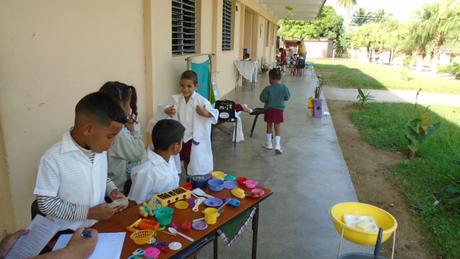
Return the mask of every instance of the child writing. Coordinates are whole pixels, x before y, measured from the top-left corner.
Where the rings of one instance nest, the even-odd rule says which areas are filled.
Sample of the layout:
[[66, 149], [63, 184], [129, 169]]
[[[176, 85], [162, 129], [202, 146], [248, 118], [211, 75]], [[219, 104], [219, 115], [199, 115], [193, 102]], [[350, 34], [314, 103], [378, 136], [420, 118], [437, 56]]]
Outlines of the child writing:
[[149, 159], [133, 169], [132, 176], [132, 186], [128, 198], [139, 204], [149, 199], [154, 195], [176, 188], [179, 184], [179, 175], [180, 171], [176, 168], [173, 156], [178, 155], [182, 148], [182, 141], [185, 130], [181, 123], [175, 120], [167, 119], [162, 119], [157, 122], [153, 128], [152, 135], [153, 150], [149, 149], [147, 154]]
[[274, 68], [269, 71], [269, 77], [270, 85], [264, 88], [260, 95], [260, 101], [264, 102], [265, 114], [264, 119], [267, 123], [266, 138], [266, 143], [262, 146], [269, 150], [273, 150], [272, 141], [273, 125], [275, 130], [275, 150], [277, 154], [282, 154], [280, 133], [281, 129], [281, 124], [284, 120], [283, 111], [285, 107], [285, 101], [288, 101], [290, 97], [290, 93], [288, 87], [280, 82], [281, 80], [281, 73], [279, 69]]
[[127, 181], [130, 179], [129, 170], [133, 164], [135, 165], [142, 160], [145, 154], [145, 148], [140, 131], [139, 125], [136, 121], [137, 115], [136, 95], [135, 88], [119, 82], [107, 82], [101, 87], [99, 91], [111, 96], [115, 101], [119, 103], [125, 112], [128, 121], [117, 136], [115, 142], [108, 151], [108, 177], [114, 182], [118, 189], [123, 190], [125, 194], [129, 194], [129, 187]]
[[213, 169], [213, 157], [211, 143], [211, 125], [217, 123], [218, 117], [218, 110], [213, 108], [208, 100], [194, 91], [198, 88], [198, 81], [197, 74], [193, 71], [188, 70], [182, 73], [180, 80], [180, 88], [181, 94], [172, 96], [175, 104], [165, 109], [164, 112], [168, 117], [172, 118], [177, 115], [177, 118], [185, 128], [182, 151], [180, 153], [180, 157], [184, 162], [184, 166], [189, 176], [196, 175], [202, 175], [210, 173]]
[[104, 199], [105, 195], [113, 200], [126, 198], [107, 177], [107, 157], [106, 152], [114, 142], [116, 136], [127, 121], [126, 116], [120, 105], [107, 95], [97, 92], [83, 97], [77, 104], [75, 110], [75, 119], [73, 128], [64, 134], [62, 140], [47, 150], [40, 160], [34, 193], [37, 197], [38, 208], [43, 213], [61, 226], [60, 230], [73, 229], [91, 226], [99, 220], [105, 220], [111, 218], [116, 213], [126, 208], [124, 206], [112, 207], [105, 203]]

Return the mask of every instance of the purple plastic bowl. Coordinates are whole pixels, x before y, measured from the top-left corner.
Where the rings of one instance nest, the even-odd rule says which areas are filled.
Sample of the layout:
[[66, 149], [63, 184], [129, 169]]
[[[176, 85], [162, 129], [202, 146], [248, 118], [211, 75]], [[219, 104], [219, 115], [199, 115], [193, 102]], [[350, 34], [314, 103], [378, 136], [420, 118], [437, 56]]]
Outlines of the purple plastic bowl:
[[224, 188], [224, 182], [223, 180], [215, 179], [211, 179], [207, 182], [208, 184], [208, 188], [212, 191], [219, 192], [217, 191], [222, 191]]
[[194, 188], [199, 188], [203, 189], [206, 188], [208, 179], [211, 179], [211, 174], [207, 174], [203, 175], [196, 175], [190, 176], [190, 180], [193, 187]]

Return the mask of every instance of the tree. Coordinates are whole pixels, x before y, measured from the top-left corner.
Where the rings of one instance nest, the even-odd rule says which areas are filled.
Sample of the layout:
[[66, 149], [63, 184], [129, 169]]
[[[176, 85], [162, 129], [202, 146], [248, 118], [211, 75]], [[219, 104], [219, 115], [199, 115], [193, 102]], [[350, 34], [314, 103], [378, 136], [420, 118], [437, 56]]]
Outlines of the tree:
[[459, 38], [458, 34], [460, 25], [460, 6], [459, 1], [447, 0], [424, 5], [423, 9], [417, 12], [416, 15], [417, 19], [414, 26], [413, 39], [414, 47], [419, 49], [423, 54], [428, 53], [430, 54], [432, 58], [440, 54], [440, 48], [448, 41], [459, 42]]
[[357, 0], [338, 0], [337, 3], [340, 6], [347, 8], [349, 8], [357, 4]]
[[364, 8], [359, 7], [354, 13], [351, 22], [353, 25], [360, 26], [367, 23], [372, 20], [372, 12], [369, 12]]
[[330, 6], [324, 6], [321, 10], [318, 16], [312, 21], [296, 20], [286, 19], [279, 21], [280, 27], [278, 31], [278, 35], [284, 38], [289, 39], [294, 39], [301, 40], [307, 38], [318, 38], [322, 37], [332, 39], [338, 39], [341, 33], [343, 33], [343, 18], [336, 13], [334, 9]]

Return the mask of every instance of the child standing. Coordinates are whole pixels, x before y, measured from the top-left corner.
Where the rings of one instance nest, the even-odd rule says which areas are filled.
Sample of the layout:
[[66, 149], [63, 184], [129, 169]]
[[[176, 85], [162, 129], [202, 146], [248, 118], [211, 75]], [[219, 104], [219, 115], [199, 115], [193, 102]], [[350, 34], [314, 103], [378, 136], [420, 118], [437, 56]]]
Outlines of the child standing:
[[154, 195], [160, 193], [176, 188], [179, 184], [179, 175], [180, 171], [176, 168], [173, 156], [178, 155], [182, 148], [182, 141], [185, 130], [181, 123], [175, 120], [164, 119], [157, 122], [153, 128], [152, 133], [152, 137], [153, 149], [148, 149], [148, 160], [144, 162], [139, 166], [135, 167], [131, 175], [132, 179], [132, 186], [128, 197], [132, 200], [139, 204], [149, 199]]
[[193, 71], [189, 70], [182, 73], [180, 80], [180, 86], [181, 94], [172, 96], [175, 104], [165, 109], [163, 112], [171, 118], [177, 115], [177, 118], [185, 128], [182, 151], [179, 153], [189, 176], [196, 175], [202, 175], [210, 173], [213, 169], [213, 157], [211, 143], [211, 128], [212, 124], [216, 124], [218, 119], [218, 110], [213, 108], [208, 100], [203, 97], [199, 94], [195, 92], [198, 87], [198, 81], [197, 74]]
[[119, 103], [125, 112], [128, 121], [117, 136], [115, 142], [108, 151], [108, 177], [114, 182], [116, 186], [126, 194], [130, 193], [128, 188], [130, 176], [129, 174], [130, 164], [137, 164], [142, 160], [145, 154], [145, 148], [140, 131], [140, 125], [136, 122], [137, 114], [137, 107], [136, 102], [137, 96], [134, 87], [116, 81], [111, 82], [106, 82], [100, 89], [100, 91], [112, 97], [115, 101]]
[[74, 127], [70, 131], [65, 133], [61, 141], [50, 148], [42, 157], [39, 165], [34, 193], [37, 197], [38, 208], [43, 213], [61, 226], [60, 230], [70, 229], [75, 230], [81, 227], [90, 227], [99, 220], [105, 220], [111, 218], [113, 214], [125, 208], [121, 207], [112, 208], [105, 203], [104, 197], [108, 196], [113, 200], [126, 198], [107, 176], [107, 157], [106, 152], [114, 142], [116, 136], [127, 121], [126, 116], [120, 105], [107, 95], [97, 92], [83, 97], [76, 106]]
[[277, 154], [282, 154], [280, 135], [280, 128], [281, 124], [284, 120], [283, 111], [285, 107], [285, 101], [288, 101], [290, 97], [290, 93], [288, 87], [280, 82], [281, 80], [281, 70], [274, 68], [269, 71], [269, 77], [270, 85], [264, 88], [260, 95], [260, 100], [264, 103], [265, 113], [264, 119], [267, 123], [266, 138], [266, 143], [262, 146], [269, 150], [273, 150], [272, 141], [273, 125], [275, 130], [275, 150]]

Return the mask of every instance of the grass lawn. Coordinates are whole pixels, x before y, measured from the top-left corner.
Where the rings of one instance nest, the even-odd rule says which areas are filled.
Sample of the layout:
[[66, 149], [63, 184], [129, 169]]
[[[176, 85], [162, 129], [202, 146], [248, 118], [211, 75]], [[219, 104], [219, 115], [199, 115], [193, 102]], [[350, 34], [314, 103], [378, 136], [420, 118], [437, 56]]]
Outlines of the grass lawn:
[[[437, 207], [433, 205], [435, 198], [442, 197], [450, 183], [449, 174], [460, 179], [460, 165], [455, 162], [460, 160], [460, 107], [436, 106], [430, 106], [430, 112], [434, 122], [441, 121], [441, 128], [426, 140], [421, 146], [420, 155], [417, 159], [404, 161], [392, 169], [391, 179], [407, 199], [412, 212], [417, 216], [422, 233], [425, 233], [425, 244], [432, 249], [433, 254], [440, 255], [444, 258], [460, 258], [460, 213], [446, 207], [443, 199]], [[409, 104], [379, 103], [371, 103], [366, 110], [359, 112], [352, 112], [350, 116], [352, 121], [359, 129], [364, 139], [369, 143], [377, 147], [393, 151], [402, 150], [405, 143], [404, 136], [404, 126], [406, 121], [413, 117], [413, 105]], [[422, 112], [423, 108], [419, 107], [417, 111]]]
[[368, 64], [338, 59], [340, 60], [314, 60], [311, 62], [315, 64], [315, 70], [324, 78], [326, 86], [333, 86], [345, 88], [358, 88], [358, 87], [370, 89], [386, 89], [417, 90], [421, 87], [424, 92], [455, 93], [460, 95], [460, 80], [453, 80], [441, 79], [433, 75], [425, 74], [410, 73], [411, 80], [407, 81], [403, 75], [403, 70], [384, 65]]

